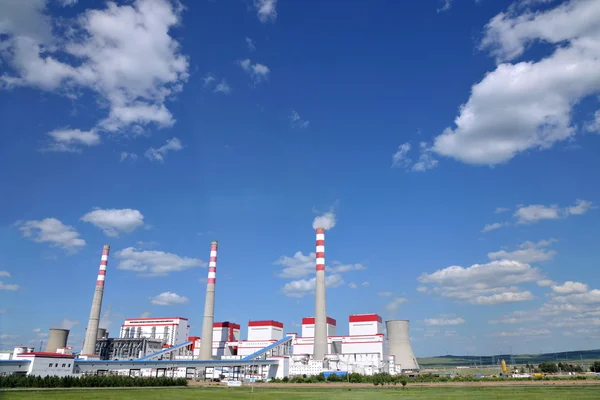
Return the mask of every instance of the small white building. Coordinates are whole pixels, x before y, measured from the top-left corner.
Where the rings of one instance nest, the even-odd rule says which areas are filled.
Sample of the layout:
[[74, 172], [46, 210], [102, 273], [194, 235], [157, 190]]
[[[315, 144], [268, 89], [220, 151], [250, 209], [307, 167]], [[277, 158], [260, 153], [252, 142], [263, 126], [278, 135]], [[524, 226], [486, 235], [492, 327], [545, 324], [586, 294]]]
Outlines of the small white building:
[[237, 354], [243, 357], [254, 353], [265, 347], [269, 346], [283, 338], [283, 323], [272, 320], [263, 320], [261, 321], [250, 321], [248, 324], [248, 339], [240, 341]]
[[73, 376], [74, 364], [75, 355], [44, 352], [31, 352], [29, 353], [21, 353], [16, 356], [15, 360], [29, 361], [29, 368], [27, 372], [28, 375], [39, 376], [43, 377], [48, 376], [56, 376], [60, 377], [69, 376]]
[[174, 346], [186, 342], [189, 335], [189, 326], [187, 318], [179, 317], [172, 317], [170, 318], [130, 318], [126, 319], [120, 330], [119, 338], [140, 338], [157, 339], [162, 340], [164, 344]]

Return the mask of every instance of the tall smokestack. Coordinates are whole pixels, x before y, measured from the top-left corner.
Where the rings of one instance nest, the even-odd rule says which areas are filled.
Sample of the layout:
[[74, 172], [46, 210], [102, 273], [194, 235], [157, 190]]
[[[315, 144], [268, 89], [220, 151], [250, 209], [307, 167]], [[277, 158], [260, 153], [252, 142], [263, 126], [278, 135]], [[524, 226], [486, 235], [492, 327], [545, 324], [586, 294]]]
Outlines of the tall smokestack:
[[212, 241], [211, 246], [208, 276], [206, 293], [204, 313], [202, 333], [201, 339], [200, 354], [199, 356], [201, 360], [210, 360], [212, 356], [213, 330], [214, 322], [215, 285], [216, 281], [216, 269], [218, 241]]
[[325, 270], [325, 251], [324, 246], [325, 242], [324, 238], [325, 228], [316, 228], [316, 303], [315, 314], [314, 337], [314, 351], [313, 358], [316, 360], [324, 360], [327, 349], [327, 330], [326, 301]]
[[97, 353], [95, 351], [99, 325], [105, 280], [107, 264], [110, 247], [109, 245], [104, 245], [93, 299], [83, 347], [81, 354], [84, 355], [93, 355]]

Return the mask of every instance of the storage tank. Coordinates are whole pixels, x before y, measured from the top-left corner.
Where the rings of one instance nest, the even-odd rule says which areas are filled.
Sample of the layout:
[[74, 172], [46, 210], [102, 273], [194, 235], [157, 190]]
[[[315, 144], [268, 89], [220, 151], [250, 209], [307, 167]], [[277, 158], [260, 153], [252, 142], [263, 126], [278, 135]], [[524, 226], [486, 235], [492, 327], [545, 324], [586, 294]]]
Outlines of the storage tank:
[[67, 343], [68, 337], [70, 331], [66, 329], [50, 329], [48, 339], [47, 345], [45, 351], [55, 353], [57, 352], [58, 348], [62, 348], [67, 347]]
[[107, 330], [104, 328], [98, 328], [97, 338], [98, 340], [103, 339], [107, 337]]
[[396, 372], [401, 372], [405, 370], [418, 370], [419, 366], [415, 357], [410, 343], [409, 330], [409, 320], [391, 320], [386, 322], [386, 326], [390, 355], [394, 355], [394, 363], [396, 368]]

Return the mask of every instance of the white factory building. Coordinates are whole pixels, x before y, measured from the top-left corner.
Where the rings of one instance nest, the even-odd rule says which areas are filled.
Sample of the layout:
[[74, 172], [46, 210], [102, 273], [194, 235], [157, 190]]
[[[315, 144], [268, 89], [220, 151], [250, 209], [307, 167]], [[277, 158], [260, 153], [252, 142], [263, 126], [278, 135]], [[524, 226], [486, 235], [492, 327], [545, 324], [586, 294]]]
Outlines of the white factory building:
[[188, 341], [190, 327], [187, 318], [177, 317], [171, 317], [169, 318], [128, 318], [121, 327], [119, 337], [127, 339], [142, 338], [161, 340], [164, 344], [174, 346]]

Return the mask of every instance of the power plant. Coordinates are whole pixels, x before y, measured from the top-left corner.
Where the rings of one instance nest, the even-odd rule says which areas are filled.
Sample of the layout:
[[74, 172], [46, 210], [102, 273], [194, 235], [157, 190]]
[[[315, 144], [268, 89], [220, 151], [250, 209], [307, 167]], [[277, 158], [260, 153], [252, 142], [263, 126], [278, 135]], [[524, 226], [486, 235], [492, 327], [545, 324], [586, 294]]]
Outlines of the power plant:
[[248, 379], [268, 379], [302, 375], [310, 376], [326, 372], [372, 374], [383, 372], [394, 374], [417, 372], [419, 368], [410, 343], [408, 320], [391, 320], [385, 322], [385, 334], [383, 319], [377, 314], [355, 314], [348, 317], [349, 335], [337, 336], [337, 320], [327, 315], [325, 263], [325, 228], [316, 227], [315, 304], [314, 315], [302, 318], [301, 332], [285, 332], [283, 323], [275, 320], [248, 321], [247, 339], [240, 338], [240, 325], [229, 321], [215, 322], [216, 277], [218, 241], [211, 242], [201, 336], [190, 336], [188, 319], [183, 317], [126, 318], [118, 331], [118, 337], [111, 338], [106, 329], [99, 327], [110, 245], [103, 247], [85, 338], [81, 352], [77, 352], [67, 345], [69, 330], [50, 328], [47, 346], [44, 352], [35, 352], [33, 348], [19, 346], [5, 357], [0, 355], [0, 366], [3, 372], [44, 376], [73, 376], [108, 373], [135, 376], [168, 376], [192, 378], [243, 380]]

